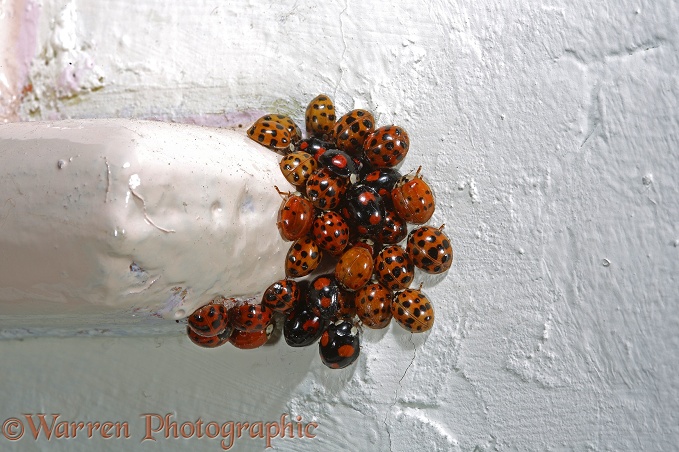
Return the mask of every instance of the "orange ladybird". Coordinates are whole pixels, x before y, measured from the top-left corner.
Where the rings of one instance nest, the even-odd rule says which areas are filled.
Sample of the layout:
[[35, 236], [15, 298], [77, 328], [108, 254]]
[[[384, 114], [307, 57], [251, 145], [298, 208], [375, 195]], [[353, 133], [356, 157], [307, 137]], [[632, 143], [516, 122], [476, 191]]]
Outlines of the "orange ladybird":
[[396, 213], [408, 223], [417, 224], [424, 224], [430, 219], [434, 212], [435, 208], [435, 200], [433, 192], [427, 183], [419, 176], [421, 167], [414, 175], [406, 175], [401, 178], [392, 191], [392, 199]]
[[292, 137], [285, 125], [277, 121], [272, 120], [270, 115], [265, 115], [257, 120], [247, 131], [247, 135], [253, 140], [264, 146], [277, 151], [284, 152], [290, 149], [292, 142]]
[[435, 317], [433, 306], [425, 294], [420, 289], [406, 289], [394, 295], [392, 302], [391, 309], [394, 320], [401, 326], [407, 330], [414, 333], [428, 331], [433, 325]]
[[327, 139], [332, 136], [336, 118], [334, 104], [330, 97], [324, 94], [321, 94], [313, 99], [308, 105], [305, 115], [305, 119], [306, 129], [308, 134], [322, 139]]
[[343, 253], [337, 263], [335, 270], [335, 276], [340, 285], [348, 290], [355, 291], [366, 285], [372, 276], [374, 262], [371, 254], [369, 250], [361, 246], [353, 246]]
[[357, 157], [363, 150], [364, 143], [369, 134], [373, 132], [374, 128], [374, 116], [369, 112], [362, 109], [355, 109], [342, 116], [335, 125], [334, 132], [334, 138], [338, 149]]

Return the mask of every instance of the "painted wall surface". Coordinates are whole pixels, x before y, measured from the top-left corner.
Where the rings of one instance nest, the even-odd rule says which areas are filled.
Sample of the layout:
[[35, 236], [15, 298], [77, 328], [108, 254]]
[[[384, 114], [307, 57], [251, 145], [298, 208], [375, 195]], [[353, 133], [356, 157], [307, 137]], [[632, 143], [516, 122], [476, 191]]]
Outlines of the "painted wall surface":
[[[490, 451], [495, 450], [673, 450], [679, 442], [679, 57], [679, 4], [673, 1], [635, 2], [570, 0], [510, 2], [491, 1], [293, 2], [7, 0], [0, 2], [0, 115], [9, 121], [46, 118], [133, 117], [222, 126], [248, 124], [263, 111], [290, 114], [301, 123], [306, 102], [322, 91], [332, 96], [341, 112], [360, 107], [374, 111], [378, 124], [398, 123], [409, 131], [412, 146], [402, 170], [422, 165], [438, 197], [433, 224], [444, 224], [456, 250], [456, 261], [447, 277], [424, 286], [437, 309], [437, 322], [432, 332], [413, 336], [394, 324], [386, 330], [364, 332], [362, 354], [355, 366], [337, 372], [323, 367], [314, 348], [292, 350], [283, 343], [248, 352], [226, 347], [211, 351], [195, 348], [178, 328], [177, 334], [153, 337], [100, 337], [40, 338], [0, 341], [0, 421], [19, 416], [26, 431], [19, 441], [7, 439], [19, 428], [5, 421], [0, 450], [220, 450], [235, 438], [233, 450], [263, 450], [267, 445], [254, 428], [230, 432], [228, 422], [270, 423], [300, 419], [307, 432], [285, 430], [296, 438], [272, 439], [274, 450]], [[34, 438], [25, 414], [59, 414], [62, 422], [128, 422], [129, 438], [104, 438], [81, 430], [76, 438]], [[191, 430], [198, 420], [226, 425], [215, 439]], [[146, 419], [156, 428], [167, 413], [178, 426], [145, 437]]]

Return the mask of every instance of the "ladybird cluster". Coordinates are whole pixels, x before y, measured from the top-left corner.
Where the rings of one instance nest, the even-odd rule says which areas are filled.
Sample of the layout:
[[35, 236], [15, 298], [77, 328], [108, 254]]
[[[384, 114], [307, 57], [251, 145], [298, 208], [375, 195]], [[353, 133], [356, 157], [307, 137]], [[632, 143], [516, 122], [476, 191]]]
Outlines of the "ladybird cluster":
[[360, 326], [375, 329], [384, 328], [394, 319], [400, 326], [414, 333], [428, 331], [434, 324], [434, 306], [420, 288], [411, 288], [415, 267], [432, 274], [444, 273], [453, 262], [453, 248], [442, 228], [425, 225], [436, 210], [434, 194], [421, 174], [421, 169], [403, 176], [396, 167], [405, 158], [410, 146], [408, 134], [402, 127], [391, 125], [376, 128], [373, 116], [368, 110], [356, 109], [337, 119], [334, 104], [327, 95], [319, 95], [309, 103], [305, 114], [306, 138], [289, 116], [271, 114], [261, 117], [246, 132], [251, 139], [281, 154], [280, 168], [284, 176], [298, 190], [292, 194], [278, 191], [283, 199], [276, 223], [283, 239], [292, 242], [284, 262], [286, 278], [275, 282], [266, 289], [259, 303], [244, 302], [228, 304], [219, 299], [199, 309], [189, 317], [187, 331], [192, 341], [208, 348], [229, 342], [241, 348], [253, 348], [264, 344], [271, 334], [275, 319], [280, 319], [284, 340], [292, 347], [308, 346], [318, 342], [321, 361], [330, 368], [344, 368], [356, 360], [360, 351]]

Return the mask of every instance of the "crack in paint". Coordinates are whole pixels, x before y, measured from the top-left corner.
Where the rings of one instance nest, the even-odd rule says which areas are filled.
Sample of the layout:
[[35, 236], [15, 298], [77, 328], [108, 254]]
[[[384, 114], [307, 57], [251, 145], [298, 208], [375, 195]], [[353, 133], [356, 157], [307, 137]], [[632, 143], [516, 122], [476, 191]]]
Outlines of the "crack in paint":
[[340, 57], [339, 65], [340, 76], [337, 83], [333, 94], [333, 98], [337, 98], [337, 93], [340, 85], [343, 79], [344, 71], [342, 67], [342, 64], [345, 58], [346, 53], [347, 49], [347, 44], [345, 36], [344, 27], [344, 23], [341, 16], [345, 15], [348, 8], [348, 0], [345, 0], [344, 5], [344, 9], [340, 12], [339, 17], [340, 27], [340, 31], [343, 44], [343, 49], [342, 53]]

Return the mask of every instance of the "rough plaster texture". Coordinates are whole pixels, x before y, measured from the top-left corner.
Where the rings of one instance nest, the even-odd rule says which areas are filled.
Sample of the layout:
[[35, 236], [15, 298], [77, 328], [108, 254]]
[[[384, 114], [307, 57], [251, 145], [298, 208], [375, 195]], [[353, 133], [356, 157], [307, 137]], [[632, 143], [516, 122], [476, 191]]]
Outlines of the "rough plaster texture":
[[[308, 2], [109, 1], [2, 1], [2, 25], [21, 23], [20, 32], [1, 30], [16, 45], [3, 44], [1, 75], [3, 116], [9, 120], [64, 117], [138, 117], [216, 125], [246, 123], [262, 111], [279, 111], [300, 119], [306, 102], [321, 91], [333, 95], [340, 111], [363, 107], [374, 111], [379, 124], [398, 123], [409, 131], [413, 145], [403, 169], [423, 165], [439, 198], [433, 223], [445, 223], [456, 250], [456, 262], [445, 280], [429, 282], [426, 289], [437, 308], [437, 323], [432, 333], [413, 337], [394, 324], [387, 331], [366, 331], [359, 363], [348, 370], [331, 371], [318, 362], [316, 348], [298, 350], [279, 344], [256, 351], [198, 350], [181, 335], [150, 338], [81, 338], [2, 341], [0, 418], [40, 412], [62, 414], [62, 420], [130, 421], [132, 439], [0, 440], [1, 450], [186, 450], [221, 450], [218, 439], [164, 439], [143, 442], [143, 413], [174, 413], [178, 421], [276, 421], [283, 412], [319, 423], [314, 439], [275, 439], [275, 450], [671, 450], [679, 443], [679, 303], [677, 273], [679, 266], [679, 6], [671, 0], [648, 2], [589, 1], [521, 2]], [[236, 442], [235, 450], [263, 450], [265, 441], [244, 436]]]

